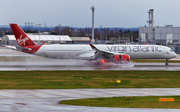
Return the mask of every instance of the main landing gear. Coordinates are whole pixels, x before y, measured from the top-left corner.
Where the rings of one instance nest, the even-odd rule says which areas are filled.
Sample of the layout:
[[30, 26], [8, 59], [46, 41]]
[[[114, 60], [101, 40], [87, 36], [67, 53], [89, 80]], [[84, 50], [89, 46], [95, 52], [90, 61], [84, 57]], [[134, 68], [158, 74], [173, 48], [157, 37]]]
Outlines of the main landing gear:
[[167, 58], [166, 61], [165, 65], [168, 66], [169, 65], [168, 60]]

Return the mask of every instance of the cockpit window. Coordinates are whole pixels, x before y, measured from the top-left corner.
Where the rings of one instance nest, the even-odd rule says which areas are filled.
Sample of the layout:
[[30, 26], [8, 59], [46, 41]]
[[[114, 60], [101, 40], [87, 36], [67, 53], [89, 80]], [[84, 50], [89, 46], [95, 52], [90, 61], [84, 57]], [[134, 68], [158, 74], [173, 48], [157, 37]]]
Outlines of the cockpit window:
[[170, 49], [171, 52], [174, 52], [172, 51], [174, 50]]

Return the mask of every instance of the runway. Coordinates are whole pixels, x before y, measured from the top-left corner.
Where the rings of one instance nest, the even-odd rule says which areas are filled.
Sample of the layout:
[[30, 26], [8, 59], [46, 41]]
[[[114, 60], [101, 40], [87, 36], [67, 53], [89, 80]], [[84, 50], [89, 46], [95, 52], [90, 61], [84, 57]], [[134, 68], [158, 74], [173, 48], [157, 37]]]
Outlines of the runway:
[[[0, 48], [0, 71], [4, 71], [25, 70], [173, 70], [175, 71], [180, 70], [180, 63], [169, 63], [169, 66], [165, 66], [165, 63], [138, 63], [130, 62], [127, 64], [118, 64], [110, 63], [102, 65], [98, 65], [85, 60], [65, 59], [52, 59], [40, 57], [33, 55], [20, 52], [9, 49]], [[179, 61], [180, 57], [178, 57], [175, 59]]]
[[[55, 111], [72, 112], [85, 112], [83, 111], [90, 112], [111, 112], [109, 111], [118, 112], [162, 112], [166, 111], [173, 112], [179, 112], [180, 109], [157, 109], [135, 108], [118, 108], [96, 107], [75, 106], [67, 105], [62, 105], [58, 104], [59, 101], [64, 100], [70, 99], [91, 98], [105, 97], [124, 96], [150, 96], [155, 95], [153, 96], [166, 95], [180, 95], [180, 88], [146, 88], [142, 89], [59, 89], [37, 90], [0, 90], [0, 111], [7, 112], [11, 111], [22, 112], [26, 111], [27, 112], [51, 112]], [[12, 49], [0, 49], [0, 71], [6, 71], [29, 70], [180, 70], [180, 63], [171, 63], [168, 67], [163, 64], [165, 63], [132, 63], [120, 65], [114, 64], [108, 64], [101, 66], [82, 60], [76, 60], [70, 59], [66, 60], [52, 59], [44, 58], [11, 50]]]
[[[49, 62], [50, 61], [45, 61], [43, 62], [39, 60], [40, 61], [34, 61], [16, 62], [0, 62], [0, 70], [3, 71], [14, 71], [21, 70], [173, 70], [175, 71], [180, 70], [180, 63], [170, 63], [170, 65], [169, 66], [165, 66], [164, 63], [136, 63], [122, 64], [119, 65], [115, 64], [109, 64], [103, 65], [89, 64], [89, 62], [81, 61], [78, 62], [76, 59], [76, 61], [77, 62], [73, 64], [73, 62], [74, 60], [58, 60], [54, 62], [54, 60]], [[69, 61], [69, 65], [68, 63]]]
[[162, 112], [166, 111], [171, 112], [179, 112], [180, 110], [180, 109], [158, 109], [138, 108], [119, 108], [97, 107], [79, 106], [75, 106], [58, 104], [58, 102], [62, 100], [73, 99], [91, 98], [106, 97], [128, 96], [159, 96], [180, 95], [180, 88], [155, 88], [157, 89], [150, 88], [138, 89], [134, 88], [136, 89], [55, 89], [35, 90], [0, 90], [0, 111], [7, 112], [11, 111], [22, 112], [26, 111], [27, 112], [53, 112], [57, 111], [64, 112], [85, 112], [83, 111], [90, 112], [120, 112]]
[[[130, 62], [127, 64], [118, 64], [110, 63], [102, 65], [98, 65], [85, 60], [67, 59], [52, 59], [40, 57], [38, 57], [34, 55], [29, 54], [16, 51], [10, 49], [0, 48], [0, 70], [3, 71], [25, 70], [180, 70], [180, 63], [170, 63], [169, 66], [165, 66], [165, 64], [163, 63], [138, 63]], [[177, 60], [180, 59], [180, 57], [178, 57]]]

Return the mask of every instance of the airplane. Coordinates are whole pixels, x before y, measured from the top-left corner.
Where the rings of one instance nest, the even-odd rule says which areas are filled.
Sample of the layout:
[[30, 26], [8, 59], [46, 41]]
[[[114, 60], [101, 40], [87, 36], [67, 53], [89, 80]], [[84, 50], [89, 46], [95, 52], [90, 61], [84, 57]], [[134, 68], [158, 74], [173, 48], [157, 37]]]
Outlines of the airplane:
[[177, 57], [176, 53], [170, 48], [165, 46], [155, 45], [97, 45], [89, 44], [85, 45], [63, 44], [53, 44], [49, 45], [45, 44], [41, 45], [36, 45], [24, 32], [18, 25], [14, 23], [9, 24], [15, 37], [18, 44], [18, 46], [5, 46], [15, 50], [44, 57], [58, 59], [82, 59], [91, 61], [94, 60], [98, 63], [104, 63], [109, 62], [118, 63], [126, 63], [130, 61], [130, 57], [132, 59], [166, 59], [166, 61], [165, 65], [167, 66], [169, 65], [168, 61], [169, 59]]

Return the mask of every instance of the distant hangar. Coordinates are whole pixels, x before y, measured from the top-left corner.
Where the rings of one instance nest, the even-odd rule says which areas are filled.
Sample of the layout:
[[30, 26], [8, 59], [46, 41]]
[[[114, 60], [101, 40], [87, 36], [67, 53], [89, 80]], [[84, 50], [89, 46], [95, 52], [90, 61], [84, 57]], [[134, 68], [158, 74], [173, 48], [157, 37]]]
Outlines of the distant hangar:
[[141, 43], [150, 43], [154, 42], [155, 43], [165, 45], [174, 43], [178, 44], [176, 43], [180, 43], [180, 27], [173, 27], [173, 25], [167, 25], [164, 27], [140, 27], [139, 30], [139, 38], [140, 36], [139, 41]]
[[166, 25], [162, 27], [156, 26], [158, 27], [154, 27], [153, 24], [154, 23], [153, 14], [154, 9], [150, 9], [148, 13], [149, 13], [149, 20], [147, 22], [149, 23], [149, 27], [146, 27], [146, 24], [145, 27], [139, 27], [139, 43], [142, 44], [146, 43], [157, 44], [163, 45], [178, 44], [180, 43], [180, 27], [173, 27], [173, 25]]
[[[56, 35], [39, 35], [27, 34], [28, 38], [29, 36], [37, 45], [40, 42], [40, 44], [42, 44], [41, 42], [44, 42], [48, 44], [56, 44], [60, 43], [69, 44], [89, 44], [91, 41], [89, 37], [70, 37], [67, 35], [60, 35], [62, 36]], [[14, 35], [6, 35], [2, 37], [2, 43], [6, 45], [17, 45], [16, 39], [15, 39]]]

